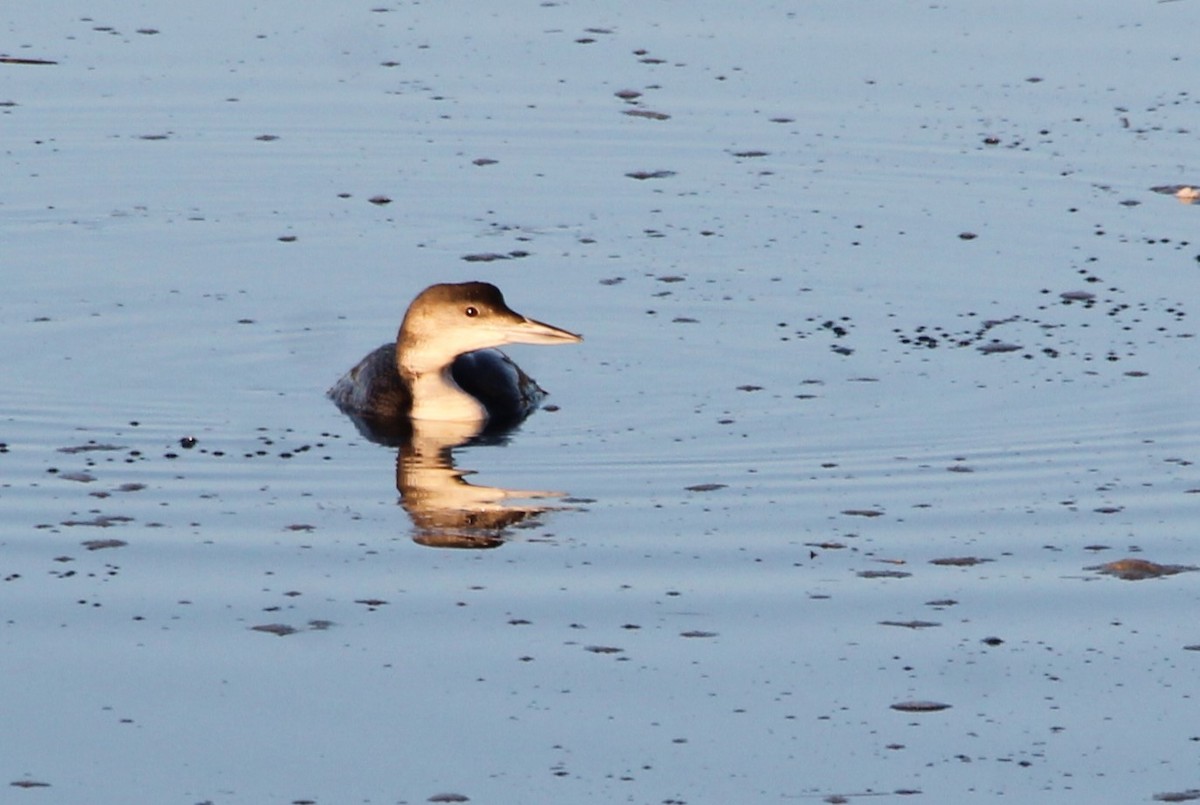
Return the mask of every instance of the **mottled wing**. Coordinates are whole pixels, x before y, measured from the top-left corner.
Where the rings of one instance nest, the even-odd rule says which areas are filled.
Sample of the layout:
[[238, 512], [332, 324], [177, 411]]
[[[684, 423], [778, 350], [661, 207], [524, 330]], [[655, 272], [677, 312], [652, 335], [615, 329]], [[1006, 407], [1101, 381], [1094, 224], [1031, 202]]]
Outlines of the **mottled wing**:
[[399, 374], [396, 363], [394, 342], [383, 345], [368, 355], [334, 384], [328, 391], [328, 395], [344, 412], [361, 414], [383, 419], [407, 418], [411, 407], [411, 397]]
[[533, 412], [547, 393], [502, 352], [493, 348], [460, 355], [452, 365], [452, 375], [456, 383], [465, 391], [480, 400], [488, 410], [492, 424], [519, 422]]

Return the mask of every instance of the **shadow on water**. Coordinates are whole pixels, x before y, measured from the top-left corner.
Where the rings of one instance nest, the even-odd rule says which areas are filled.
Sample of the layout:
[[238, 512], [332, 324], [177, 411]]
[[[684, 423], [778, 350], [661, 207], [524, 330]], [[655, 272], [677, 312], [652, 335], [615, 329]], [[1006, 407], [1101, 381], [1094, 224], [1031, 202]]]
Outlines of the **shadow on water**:
[[532, 501], [564, 498], [567, 493], [547, 490], [519, 490], [472, 484], [464, 479], [474, 471], [456, 467], [453, 452], [457, 448], [471, 446], [504, 447], [519, 427], [521, 419], [487, 423], [412, 421], [405, 419], [378, 419], [346, 413], [362, 436], [375, 443], [396, 449], [395, 480], [401, 503], [413, 522], [415, 542], [429, 547], [471, 549], [500, 548], [510, 537], [511, 528], [536, 522], [539, 516], [550, 511], [566, 510], [571, 507], [540, 504]]

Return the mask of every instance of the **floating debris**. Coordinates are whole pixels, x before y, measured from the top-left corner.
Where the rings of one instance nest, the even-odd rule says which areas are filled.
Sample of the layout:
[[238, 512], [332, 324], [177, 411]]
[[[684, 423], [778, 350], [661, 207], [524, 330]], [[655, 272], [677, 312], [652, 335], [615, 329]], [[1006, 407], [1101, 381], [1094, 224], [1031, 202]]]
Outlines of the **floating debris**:
[[624, 649], [612, 646], [594, 645], [584, 646], [585, 650], [592, 653], [603, 654], [610, 654], [623, 653]]
[[477, 253], [465, 255], [461, 258], [468, 262], [488, 262], [526, 257], [530, 254], [524, 251], [512, 251], [507, 254], [493, 253]]
[[907, 578], [913, 574], [904, 571], [890, 570], [865, 570], [863, 571], [858, 571], [856, 575], [861, 578], [866, 578], [870, 579], [879, 578]]
[[1188, 789], [1188, 790], [1177, 792], [1169, 792], [1156, 794], [1152, 797], [1153, 801], [1166, 802], [1182, 802], [1200, 800], [1200, 789]]
[[125, 523], [132, 522], [134, 518], [128, 516], [114, 515], [99, 515], [91, 520], [72, 520], [64, 521], [60, 524], [67, 527], [84, 526], [105, 528]]
[[[29, 65], [55, 65], [59, 62], [50, 60], [25, 58], [5, 56], [0, 56], [0, 64]], [[13, 783], [13, 785], [18, 785], [18, 783]]]
[[975, 557], [949, 557], [930, 560], [930, 564], [941, 566], [951, 566], [966, 567], [988, 562], [995, 561], [994, 560]]
[[1123, 580], [1136, 581], [1173, 575], [1185, 572], [1200, 570], [1198, 567], [1185, 565], [1164, 565], [1145, 560], [1133, 558], [1127, 558], [1100, 565], [1083, 568], [1102, 574], [1114, 576]]
[[676, 175], [676, 171], [664, 170], [658, 170], [656, 171], [637, 171], [626, 173], [625, 177], [642, 180], [668, 178]]
[[680, 633], [680, 636], [686, 638], [710, 638], [717, 637], [718, 633], [709, 631], [695, 630], [691, 630]]
[[686, 491], [701, 492], [706, 492], [719, 490], [727, 487], [727, 484], [717, 483], [703, 483], [685, 487]]
[[126, 449], [124, 446], [91, 442], [81, 445], [69, 446], [58, 448], [57, 452], [68, 454], [76, 454], [95, 451], [118, 451]]
[[951, 708], [949, 704], [932, 701], [915, 700], [900, 702], [890, 705], [890, 708], [902, 712], [913, 712], [917, 713], [930, 712], [935, 712]]
[[126, 541], [118, 539], [97, 539], [84, 541], [80, 544], [90, 551], [123, 547], [128, 544]]
[[938, 627], [942, 625], [937, 622], [924, 621], [920, 620], [898, 621], [885, 620], [879, 621], [879, 625], [892, 626], [906, 628], [915, 630], [920, 629]]
[[285, 624], [275, 623], [270, 624], [266, 624], [249, 627], [250, 630], [272, 634], [279, 636], [285, 636], [293, 634], [300, 631], [294, 627]]
[[633, 117], [639, 117], [654, 120], [669, 120], [671, 115], [663, 113], [644, 109], [628, 109], [623, 111], [623, 114]]
[[985, 344], [981, 345], [977, 347], [978, 351], [985, 354], [1003, 353], [1017, 351], [1023, 349], [1022, 345], [995, 340]]
[[847, 510], [843, 510], [841, 513], [848, 516], [858, 516], [871, 518], [881, 516], [884, 514], [884, 510], [870, 509], [851, 509]]

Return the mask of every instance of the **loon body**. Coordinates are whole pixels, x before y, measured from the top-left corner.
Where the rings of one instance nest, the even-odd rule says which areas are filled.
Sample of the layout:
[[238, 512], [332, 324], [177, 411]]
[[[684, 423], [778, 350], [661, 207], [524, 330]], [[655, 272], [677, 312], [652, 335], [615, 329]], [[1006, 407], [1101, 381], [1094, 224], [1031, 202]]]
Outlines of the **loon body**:
[[515, 343], [540, 344], [564, 344], [580, 342], [581, 336], [525, 317], [509, 309], [499, 289], [488, 283], [435, 284], [421, 292], [409, 306], [395, 341], [382, 345], [353, 367], [329, 390], [328, 395], [346, 414], [377, 421], [427, 420], [481, 423], [517, 423], [531, 413], [547, 393], [496, 346]]

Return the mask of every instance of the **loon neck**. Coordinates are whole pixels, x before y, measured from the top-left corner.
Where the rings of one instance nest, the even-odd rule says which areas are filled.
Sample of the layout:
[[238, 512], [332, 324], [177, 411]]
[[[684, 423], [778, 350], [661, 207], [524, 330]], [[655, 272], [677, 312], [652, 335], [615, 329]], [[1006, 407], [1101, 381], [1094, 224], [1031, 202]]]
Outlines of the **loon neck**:
[[482, 422], [488, 420], [488, 411], [479, 400], [466, 392], [454, 381], [451, 371], [451, 362], [437, 361], [432, 365], [416, 360], [408, 360], [401, 354], [398, 358], [398, 367], [411, 395], [411, 407], [410, 416], [414, 419], [468, 422]]

